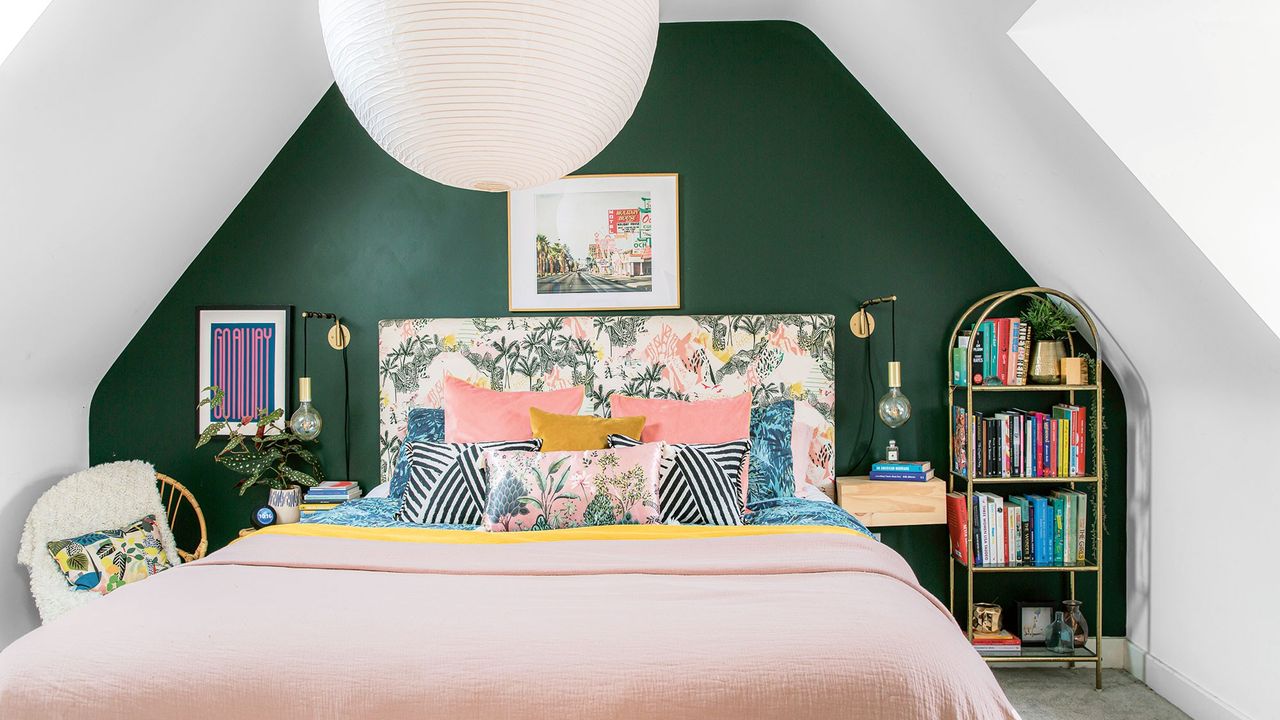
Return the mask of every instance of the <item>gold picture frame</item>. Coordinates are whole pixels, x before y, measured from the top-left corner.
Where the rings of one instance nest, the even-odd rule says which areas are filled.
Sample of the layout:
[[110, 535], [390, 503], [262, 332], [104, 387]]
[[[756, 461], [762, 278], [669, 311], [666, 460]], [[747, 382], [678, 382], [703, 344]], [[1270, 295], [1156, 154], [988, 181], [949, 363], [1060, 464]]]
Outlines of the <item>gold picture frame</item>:
[[560, 312], [677, 309], [681, 304], [680, 275], [679, 184], [677, 173], [573, 175], [535, 188], [508, 192], [508, 296], [510, 312]]

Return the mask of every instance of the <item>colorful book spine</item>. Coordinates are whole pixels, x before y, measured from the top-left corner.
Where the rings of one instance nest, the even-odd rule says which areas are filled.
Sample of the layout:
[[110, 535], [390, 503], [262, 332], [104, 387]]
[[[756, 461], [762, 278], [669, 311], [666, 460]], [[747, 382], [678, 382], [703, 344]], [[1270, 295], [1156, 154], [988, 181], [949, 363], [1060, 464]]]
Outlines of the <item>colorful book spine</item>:
[[995, 373], [1001, 385], [1007, 385], [1011, 384], [1008, 380], [1008, 366], [1010, 319], [1006, 318], [995, 318], [996, 344], [997, 349]]
[[1020, 327], [1018, 350], [1018, 357], [1016, 385], [1026, 385], [1027, 381], [1029, 366], [1029, 359], [1031, 336], [1031, 330], [1029, 325], [1022, 323]]
[[918, 473], [928, 472], [932, 469], [931, 462], [927, 461], [880, 461], [872, 464], [871, 471]]
[[880, 471], [872, 470], [869, 474], [869, 478], [874, 481], [913, 482], [924, 482], [934, 479], [934, 474], [932, 470], [924, 472], [902, 472]]
[[986, 356], [986, 348], [988, 347], [984, 330], [985, 322], [973, 334], [970, 342], [973, 342], [972, 362], [970, 370], [970, 380], [975, 386], [985, 384]]
[[1064, 565], [1065, 539], [1065, 503], [1062, 497], [1051, 497], [1053, 517], [1052, 537], [1053, 541], [1053, 553], [1051, 565]]

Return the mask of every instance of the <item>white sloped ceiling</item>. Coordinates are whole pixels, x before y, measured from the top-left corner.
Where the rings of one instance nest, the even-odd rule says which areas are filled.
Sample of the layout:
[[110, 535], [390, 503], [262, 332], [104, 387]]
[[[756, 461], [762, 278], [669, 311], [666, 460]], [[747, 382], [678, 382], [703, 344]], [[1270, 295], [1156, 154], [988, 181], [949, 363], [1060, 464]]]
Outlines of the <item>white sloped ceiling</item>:
[[5, 308], [0, 360], [0, 559], [0, 647], [35, 624], [24, 573], [13, 562], [20, 527], [36, 496], [57, 479], [87, 462], [87, 408], [98, 381], [184, 269], [213, 234], [331, 84], [314, 3], [300, 0], [161, 3], [123, 0], [108, 3], [54, 0], [0, 66], [0, 307]]

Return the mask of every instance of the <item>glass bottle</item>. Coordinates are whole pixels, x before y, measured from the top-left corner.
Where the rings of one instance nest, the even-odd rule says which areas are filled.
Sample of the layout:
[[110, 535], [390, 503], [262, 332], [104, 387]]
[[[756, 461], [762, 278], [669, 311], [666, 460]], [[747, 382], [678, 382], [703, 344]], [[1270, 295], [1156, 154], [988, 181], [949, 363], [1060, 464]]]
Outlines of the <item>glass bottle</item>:
[[1063, 612], [1057, 611], [1053, 622], [1046, 631], [1045, 635], [1046, 641], [1046, 649], [1051, 652], [1061, 654], [1071, 654], [1074, 650], [1074, 636], [1071, 628], [1065, 621]]
[[1089, 627], [1085, 617], [1081, 610], [1082, 603], [1078, 600], [1064, 600], [1063, 605], [1067, 624], [1072, 628], [1074, 639], [1074, 647], [1083, 648], [1090, 635]]
[[886, 448], [886, 453], [885, 460], [888, 462], [897, 462], [900, 458], [899, 448], [896, 444], [896, 441], [891, 439]]

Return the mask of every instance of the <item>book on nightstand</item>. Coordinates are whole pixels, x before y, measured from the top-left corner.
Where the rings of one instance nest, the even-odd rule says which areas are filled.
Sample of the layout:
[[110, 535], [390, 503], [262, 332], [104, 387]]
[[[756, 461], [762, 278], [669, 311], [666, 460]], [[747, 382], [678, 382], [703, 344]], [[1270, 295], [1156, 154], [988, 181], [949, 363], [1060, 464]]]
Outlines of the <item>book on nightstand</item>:
[[881, 461], [872, 464], [869, 474], [870, 480], [885, 481], [902, 481], [923, 482], [935, 478], [930, 461]]
[[301, 519], [309, 519], [330, 511], [344, 502], [361, 497], [362, 491], [358, 483], [354, 481], [337, 481], [331, 480], [322, 482], [315, 486], [308, 489], [300, 506]]

